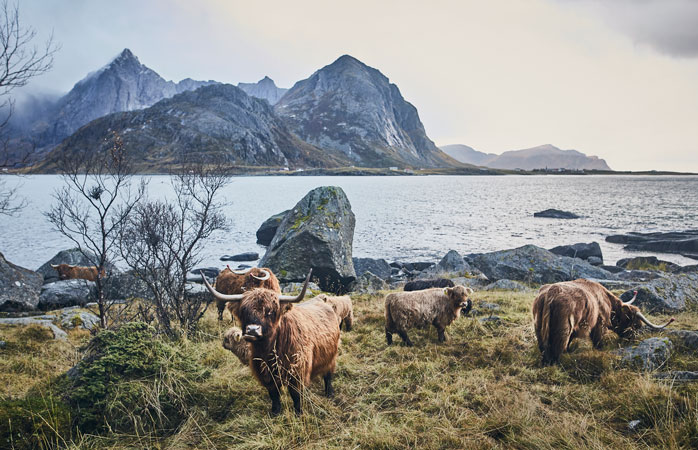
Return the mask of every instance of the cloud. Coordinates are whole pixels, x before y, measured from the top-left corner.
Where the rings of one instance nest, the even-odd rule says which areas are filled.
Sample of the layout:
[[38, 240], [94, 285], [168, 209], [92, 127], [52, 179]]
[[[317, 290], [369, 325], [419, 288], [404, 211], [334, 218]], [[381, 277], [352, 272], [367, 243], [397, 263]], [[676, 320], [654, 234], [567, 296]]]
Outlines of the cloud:
[[557, 0], [569, 5], [586, 9], [602, 16], [610, 26], [625, 34], [637, 43], [647, 45], [659, 52], [675, 57], [698, 58], [698, 1], [690, 0]]

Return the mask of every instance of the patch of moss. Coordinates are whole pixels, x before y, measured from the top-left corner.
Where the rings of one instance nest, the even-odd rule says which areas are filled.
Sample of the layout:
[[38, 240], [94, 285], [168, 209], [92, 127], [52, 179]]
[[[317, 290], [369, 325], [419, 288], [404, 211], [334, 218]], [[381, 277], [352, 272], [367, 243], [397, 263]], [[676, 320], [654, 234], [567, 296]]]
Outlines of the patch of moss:
[[306, 222], [310, 219], [310, 215], [306, 215], [304, 216], [300, 216], [294, 223], [290, 228], [291, 230], [295, 230], [299, 228], [302, 224]]
[[28, 395], [24, 398], [12, 400], [0, 400], [0, 447], [16, 449], [57, 448], [69, 438], [71, 433], [71, 417], [68, 405], [61, 400], [50, 396]]

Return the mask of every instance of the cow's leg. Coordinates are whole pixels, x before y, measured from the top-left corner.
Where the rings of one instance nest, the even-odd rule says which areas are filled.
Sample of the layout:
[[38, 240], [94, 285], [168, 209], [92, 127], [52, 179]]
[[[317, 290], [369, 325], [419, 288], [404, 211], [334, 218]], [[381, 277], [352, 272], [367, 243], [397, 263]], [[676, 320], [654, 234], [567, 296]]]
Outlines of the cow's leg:
[[223, 317], [223, 313], [225, 309], [225, 302], [219, 301], [217, 301], [216, 304], [217, 304], [218, 314], [218, 320], [221, 321], [222, 321]]
[[406, 346], [411, 347], [413, 346], [413, 344], [406, 332], [405, 330], [399, 329], [401, 330], [397, 330], [398, 335], [400, 336], [403, 342]]
[[270, 416], [274, 417], [279, 415], [281, 411], [280, 393], [278, 385], [274, 383], [270, 384], [272, 385], [267, 386], [268, 393], [270, 398], [272, 402], [272, 406], [270, 412]]
[[345, 321], [346, 320], [342, 319], [339, 324], [339, 328], [341, 332], [342, 328], [342, 325], [345, 325], [345, 332], [346, 330], [346, 326]]
[[351, 331], [353, 324], [353, 312], [352, 312], [344, 319], [345, 331], [349, 332], [350, 331]]
[[433, 322], [434, 327], [436, 328], [438, 337], [438, 341], [441, 343], [446, 342], [447, 338], [445, 334], [445, 327], [442, 327], [435, 319]]
[[328, 372], [324, 377], [325, 390], [325, 394], [328, 398], [332, 398], [334, 395], [334, 390], [332, 384], [332, 380], [333, 374], [332, 372]]
[[590, 335], [594, 348], [600, 349], [602, 345], [602, 341], [605, 333], [605, 328], [600, 320], [596, 325], [591, 331]]
[[392, 332], [388, 330], [388, 328], [385, 329], [387, 345], [392, 345], [393, 340], [393, 336]]
[[295, 412], [299, 415], [302, 413], [302, 407], [301, 402], [303, 386], [299, 380], [291, 380], [288, 387], [289, 394], [292, 399]]

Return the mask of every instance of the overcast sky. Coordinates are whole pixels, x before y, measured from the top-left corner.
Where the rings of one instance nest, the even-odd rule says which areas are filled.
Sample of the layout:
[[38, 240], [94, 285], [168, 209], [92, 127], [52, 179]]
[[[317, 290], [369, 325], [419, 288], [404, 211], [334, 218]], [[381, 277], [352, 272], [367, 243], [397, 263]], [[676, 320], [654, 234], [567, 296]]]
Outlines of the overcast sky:
[[65, 92], [89, 72], [102, 66], [127, 46], [141, 61], [167, 79], [195, 78], [234, 83], [256, 81], [267, 75], [285, 88], [347, 53], [384, 73], [418, 109], [428, 135], [439, 145], [463, 143], [482, 151], [498, 153], [547, 143], [603, 157], [616, 170], [698, 170], [698, 0], [517, 0], [391, 1], [357, 0], [342, 3], [324, 0], [262, 1], [212, 0], [21, 0], [20, 13], [23, 21], [45, 36], [52, 30], [61, 47], [52, 71], [33, 82], [32, 89]]

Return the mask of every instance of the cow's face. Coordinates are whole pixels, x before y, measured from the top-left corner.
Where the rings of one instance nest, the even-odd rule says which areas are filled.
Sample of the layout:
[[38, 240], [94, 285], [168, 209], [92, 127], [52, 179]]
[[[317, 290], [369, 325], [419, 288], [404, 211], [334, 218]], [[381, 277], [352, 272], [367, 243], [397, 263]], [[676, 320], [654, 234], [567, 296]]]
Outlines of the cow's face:
[[472, 306], [472, 301], [468, 297], [473, 291], [471, 288], [458, 285], [459, 286], [444, 288], [444, 292], [449, 300], [454, 311], [456, 311], [461, 308], [463, 308], [465, 313], [469, 312]]
[[248, 341], [253, 342], [263, 340], [273, 335], [277, 328], [282, 315], [290, 306], [280, 305], [278, 293], [267, 289], [259, 288], [246, 292], [241, 300], [238, 312], [238, 316], [241, 322], [243, 333], [243, 338]]
[[51, 265], [51, 266], [58, 274], [60, 280], [64, 280], [72, 278], [71, 277], [74, 266], [73, 266], [66, 264], [60, 264], [58, 265]]
[[233, 350], [235, 348], [235, 344], [241, 341], [243, 333], [241, 329], [237, 327], [232, 327], [224, 333], [223, 347], [229, 350]]
[[638, 315], [640, 311], [638, 307], [633, 305], [623, 304], [621, 308], [620, 314], [616, 316], [613, 324], [614, 330], [619, 336], [621, 336], [638, 329], [645, 325]]

